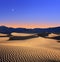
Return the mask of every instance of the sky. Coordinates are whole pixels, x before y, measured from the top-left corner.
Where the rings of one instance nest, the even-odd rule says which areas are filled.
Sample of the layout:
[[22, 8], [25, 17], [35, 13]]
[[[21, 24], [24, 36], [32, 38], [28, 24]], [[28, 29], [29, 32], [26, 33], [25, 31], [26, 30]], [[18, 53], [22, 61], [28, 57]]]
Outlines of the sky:
[[53, 27], [60, 26], [60, 0], [0, 0], [0, 25], [3, 25], [11, 27], [17, 27], [32, 28], [40, 28]]

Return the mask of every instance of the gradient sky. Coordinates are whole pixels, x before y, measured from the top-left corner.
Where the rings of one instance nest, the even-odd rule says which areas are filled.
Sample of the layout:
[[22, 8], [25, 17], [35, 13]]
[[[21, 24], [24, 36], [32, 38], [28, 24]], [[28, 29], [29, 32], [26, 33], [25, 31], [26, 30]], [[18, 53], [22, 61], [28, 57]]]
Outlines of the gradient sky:
[[49, 27], [56, 26], [60, 26], [60, 0], [0, 0], [0, 25], [4, 25], [8, 26], [19, 27], [34, 28], [35, 28], [38, 27], [36, 28], [43, 27]]

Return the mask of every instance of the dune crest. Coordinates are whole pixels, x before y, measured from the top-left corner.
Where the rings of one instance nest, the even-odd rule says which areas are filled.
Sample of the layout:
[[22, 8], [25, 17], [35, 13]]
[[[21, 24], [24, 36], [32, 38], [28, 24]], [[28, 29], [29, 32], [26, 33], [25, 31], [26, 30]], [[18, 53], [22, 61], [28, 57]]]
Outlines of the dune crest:
[[18, 33], [14, 32], [10, 34], [13, 36], [26, 36], [35, 35], [33, 34], [22, 33]]
[[49, 37], [54, 37], [59, 35], [52, 33], [47, 36]]

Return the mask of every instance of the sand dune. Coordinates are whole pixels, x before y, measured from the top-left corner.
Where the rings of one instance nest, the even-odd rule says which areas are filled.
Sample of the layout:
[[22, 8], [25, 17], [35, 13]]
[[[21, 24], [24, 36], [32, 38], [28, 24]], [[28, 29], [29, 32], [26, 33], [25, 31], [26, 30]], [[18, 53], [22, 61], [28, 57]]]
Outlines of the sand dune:
[[14, 32], [10, 34], [13, 36], [26, 36], [35, 35], [33, 34], [22, 33], [16, 33]]
[[45, 47], [51, 47], [55, 45], [59, 47], [58, 45], [60, 45], [60, 42], [59, 44], [56, 40], [50, 39], [39, 37], [38, 38], [34, 38], [26, 40], [16, 40], [12, 41], [14, 40], [8, 41], [5, 43], [3, 42], [0, 44], [5, 45], [16, 46], [20, 46], [33, 47], [42, 47], [40, 46]]
[[0, 37], [0, 42], [3, 41], [1, 42], [5, 41], [8, 41], [9, 39], [9, 37]]
[[9, 38], [8, 36], [7, 38], [8, 34], [4, 34], [0, 33], [0, 43], [1, 41], [5, 41], [9, 40]]
[[[0, 41], [0, 62], [60, 62], [60, 43], [59, 43], [55, 40], [46, 38], [38, 37], [36, 38], [35, 38], [24, 40], [16, 40], [12, 41], [14, 40], [9, 41], [5, 41], [5, 42]], [[24, 35], [26, 36], [25, 33]]]
[[19, 46], [21, 47], [15, 46], [0, 46], [0, 62], [60, 62], [60, 51], [58, 50], [50, 49], [39, 47], [41, 48], [35, 48], [23, 47]]
[[54, 37], [59, 35], [55, 34], [52, 33], [47, 36], [49, 37]]
[[7, 36], [7, 34], [4, 34], [0, 33], [0, 36]]

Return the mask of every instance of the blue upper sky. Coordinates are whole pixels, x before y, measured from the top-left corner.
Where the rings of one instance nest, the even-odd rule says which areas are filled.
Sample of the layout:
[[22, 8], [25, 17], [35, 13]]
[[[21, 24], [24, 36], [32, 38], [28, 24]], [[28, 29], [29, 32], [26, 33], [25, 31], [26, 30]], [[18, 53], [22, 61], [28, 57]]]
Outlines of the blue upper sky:
[[0, 25], [3, 24], [9, 24], [10, 23], [15, 24], [13, 23], [22, 24], [26, 24], [24, 23], [29, 24], [46, 24], [51, 25], [51, 24], [55, 25], [53, 24], [57, 25], [55, 26], [60, 25], [60, 0], [0, 0]]

